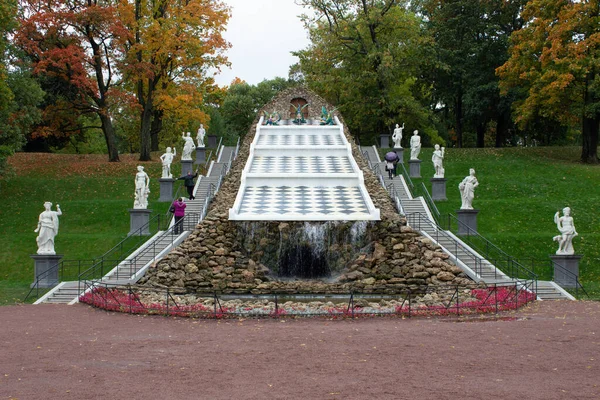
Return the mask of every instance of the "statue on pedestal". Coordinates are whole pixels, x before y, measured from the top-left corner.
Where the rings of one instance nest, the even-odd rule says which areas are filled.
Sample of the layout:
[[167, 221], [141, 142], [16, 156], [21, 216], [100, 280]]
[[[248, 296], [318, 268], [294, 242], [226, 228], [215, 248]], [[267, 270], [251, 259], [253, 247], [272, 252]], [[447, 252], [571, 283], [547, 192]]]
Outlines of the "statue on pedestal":
[[412, 137], [411, 138], [410, 142], [411, 150], [411, 160], [417, 160], [421, 149], [421, 140], [419, 135], [418, 134], [418, 130], [415, 130]]
[[402, 148], [401, 143], [401, 141], [403, 136], [404, 122], [402, 126], [403, 127], [399, 127], [399, 124], [396, 124], [396, 129], [395, 127], [392, 137], [393, 142], [394, 140], [394, 148]]
[[176, 156], [176, 150], [175, 148], [173, 153], [171, 147], [167, 147], [166, 149], [166, 153], [160, 156], [160, 160], [162, 161], [162, 174], [161, 178], [166, 179], [172, 178], [171, 167], [172, 161], [173, 163], [174, 156]]
[[303, 105], [298, 104], [298, 105], [291, 103], [292, 107], [296, 108], [295, 109], [295, 118], [292, 122], [295, 124], [302, 124], [307, 123], [306, 119], [304, 118], [303, 111], [308, 105], [308, 103]]
[[264, 111], [265, 121], [265, 125], [268, 125], [273, 126], [278, 125], [279, 121], [281, 120], [281, 115], [277, 112], [268, 113], [267, 111]]
[[445, 147], [441, 147], [441, 149], [439, 144], [435, 144], [432, 159], [435, 171], [434, 178], [444, 178], [445, 172], [443, 165], [443, 160], [445, 153]]
[[469, 171], [469, 176], [465, 177], [462, 182], [458, 186], [461, 193], [461, 197], [462, 201], [461, 209], [473, 209], [472, 204], [474, 197], [474, 190], [479, 184], [477, 179], [475, 176], [475, 171], [472, 167]]
[[56, 211], [51, 211], [52, 203], [50, 202], [45, 202], [44, 204], [45, 210], [39, 216], [37, 228], [33, 231], [39, 234], [36, 239], [38, 247], [37, 254], [44, 255], [55, 255], [54, 243], [54, 239], [58, 232], [59, 224], [58, 216], [62, 215], [62, 211], [57, 203], [56, 207]]
[[325, 106], [322, 106], [322, 110], [319, 124], [322, 125], [334, 125], [334, 121], [333, 116], [334, 118], [334, 112], [338, 109], [336, 108], [335, 108], [330, 111], [327, 110]]
[[205, 147], [204, 139], [206, 134], [206, 132], [203, 126], [203, 124], [200, 124], [200, 126], [197, 132], [197, 139], [198, 147]]
[[182, 157], [181, 160], [192, 160], [192, 153], [195, 148], [194, 142], [190, 135], [192, 135], [188, 132], [182, 135], [182, 137], [185, 142], [182, 153]]
[[148, 205], [148, 196], [150, 192], [149, 187], [149, 176], [144, 171], [144, 166], [138, 166], [137, 168], [138, 172], [136, 173], [135, 180], [135, 190], [134, 209], [146, 209]]
[[572, 243], [573, 238], [578, 235], [575, 229], [573, 219], [570, 215], [571, 210], [568, 206], [563, 209], [563, 216], [560, 218], [560, 212], [556, 212], [554, 219], [558, 229], [561, 234], [552, 238], [559, 243], [559, 247], [555, 254], [559, 255], [574, 255], [574, 249]]

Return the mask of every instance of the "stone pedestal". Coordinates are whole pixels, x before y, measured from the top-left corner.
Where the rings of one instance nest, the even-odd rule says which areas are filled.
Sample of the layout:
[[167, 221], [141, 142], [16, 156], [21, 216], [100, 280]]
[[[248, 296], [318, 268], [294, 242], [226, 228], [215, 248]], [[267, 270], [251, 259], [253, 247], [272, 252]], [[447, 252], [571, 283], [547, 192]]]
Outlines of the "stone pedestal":
[[563, 288], [577, 288], [577, 279], [579, 276], [579, 261], [582, 257], [582, 255], [575, 255], [551, 255], [550, 257], [555, 264], [554, 267], [554, 281]]
[[408, 161], [409, 165], [409, 176], [412, 178], [421, 178], [420, 169], [421, 160], [416, 159], [414, 160], [412, 159]]
[[59, 271], [60, 267], [59, 263], [63, 256], [58, 254], [52, 255], [45, 255], [35, 254], [30, 256], [34, 261], [34, 282], [29, 286], [32, 288], [36, 286], [36, 283], [38, 288], [50, 288], [56, 286], [59, 282]]
[[182, 169], [181, 176], [187, 176], [188, 172], [192, 172], [193, 174], [193, 160], [181, 160]]
[[204, 164], [206, 160], [206, 147], [196, 147], [196, 159], [194, 163], [195, 164]]
[[397, 154], [398, 158], [398, 162], [400, 163], [404, 163], [403, 158], [404, 148], [394, 148], [394, 152]]
[[208, 135], [207, 138], [208, 147], [211, 148], [216, 148], [217, 146], [217, 138], [219, 138], [215, 135]]
[[472, 209], [461, 209], [457, 211], [457, 215], [459, 223], [458, 230], [458, 235], [466, 235], [473, 234], [477, 233], [477, 215], [480, 210]]
[[150, 233], [148, 224], [152, 210], [148, 209], [129, 209], [130, 217], [130, 231], [127, 235], [136, 235], [140, 236], [149, 235]]
[[381, 134], [380, 137], [380, 147], [383, 148], [389, 148], [390, 146], [390, 136], [392, 135], [386, 134]]
[[447, 179], [443, 178], [433, 178], [431, 179], [432, 187], [432, 200], [437, 201], [445, 201], [447, 200], [446, 193], [446, 183]]
[[159, 178], [160, 188], [160, 196], [159, 201], [162, 202], [169, 202], [173, 200], [173, 188], [175, 180], [176, 179], [170, 178], [161, 178], [160, 180]]

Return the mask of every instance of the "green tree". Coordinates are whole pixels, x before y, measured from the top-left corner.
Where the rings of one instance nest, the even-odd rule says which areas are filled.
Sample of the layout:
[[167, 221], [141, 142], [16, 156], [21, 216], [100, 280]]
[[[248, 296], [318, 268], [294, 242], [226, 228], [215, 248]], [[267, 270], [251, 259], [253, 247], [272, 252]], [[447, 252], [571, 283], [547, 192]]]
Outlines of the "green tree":
[[433, 86], [433, 94], [436, 104], [453, 117], [445, 120], [454, 132], [456, 145], [461, 148], [465, 143], [465, 132], [475, 132], [475, 144], [479, 147], [484, 147], [484, 136], [491, 121], [496, 122], [496, 138], [495, 143], [498, 147], [504, 143], [510, 119], [510, 101], [501, 101], [495, 69], [504, 63], [507, 58], [508, 38], [513, 31], [520, 28], [522, 24], [519, 14], [525, 0], [425, 0], [422, 4], [422, 11], [425, 17], [427, 29], [434, 38], [435, 44], [436, 63], [428, 74]]
[[[20, 13], [22, 17], [19, 29], [15, 36], [16, 42], [32, 62], [36, 75], [61, 79], [76, 90], [76, 103], [70, 104], [70, 113], [95, 113], [100, 122], [107, 148], [109, 161], [119, 161], [115, 132], [110, 112], [119, 104], [119, 76], [117, 68], [120, 46], [127, 36], [127, 32], [118, 17], [116, 3], [111, 0], [90, 0], [83, 2], [72, 0], [51, 0], [41, 3], [34, 0], [22, 0]], [[55, 131], [59, 135], [63, 132]]]
[[223, 118], [228, 134], [236, 137], [245, 135], [256, 117], [258, 112], [263, 106], [274, 98], [277, 93], [292, 86], [297, 85], [297, 82], [292, 81], [279, 77], [269, 80], [265, 80], [256, 85], [250, 85], [240, 79], [236, 78], [229, 87], [220, 108], [220, 113]]
[[9, 126], [3, 121], [8, 121], [10, 113], [9, 108], [14, 100], [14, 96], [7, 82], [8, 76], [6, 67], [7, 63], [6, 61], [7, 37], [9, 33], [15, 25], [14, 17], [16, 9], [16, 2], [9, 0], [0, 0], [0, 175], [4, 173], [6, 162], [6, 158], [13, 152], [16, 147], [14, 143], [15, 139], [7, 130]]
[[135, 95], [140, 115], [140, 160], [150, 160], [150, 151], [158, 149], [158, 134], [162, 130], [164, 118], [171, 118], [170, 124], [183, 129], [192, 122], [207, 124], [208, 116], [202, 108], [204, 95], [214, 83], [206, 72], [213, 68], [218, 68], [227, 63], [226, 58], [223, 53], [229, 46], [222, 36], [229, 18], [229, 9], [222, 1], [210, 0], [133, 0], [121, 2], [120, 13], [131, 34], [130, 40], [125, 47], [126, 56], [124, 69], [127, 82]]
[[9, 72], [7, 67], [15, 53], [15, 49], [9, 45], [8, 36], [16, 26], [15, 16], [17, 7], [15, 2], [8, 0], [0, 0], [0, 175], [4, 175], [6, 168], [6, 158], [16, 150], [21, 149], [25, 143], [25, 138], [32, 126], [40, 120], [40, 113], [38, 106], [43, 96], [43, 92], [37, 83], [31, 76], [27, 64], [12, 65]]
[[[412, 127], [421, 129], [427, 139], [439, 141], [428, 104], [429, 85], [419, 79], [423, 66], [432, 61], [428, 55], [431, 42], [423, 30], [420, 18], [407, 9], [408, 1], [390, 0], [363, 1], [359, 0], [302, 0], [298, 2], [314, 11], [314, 17], [304, 16], [304, 22], [310, 34], [311, 43], [308, 48], [294, 53], [300, 58], [300, 72], [310, 87], [339, 108], [354, 134], [372, 139], [376, 135], [392, 132], [394, 122], [406, 121], [409, 131]], [[299, 75], [295, 68], [294, 74]]]
[[522, 98], [515, 103], [516, 122], [523, 126], [527, 126], [541, 119], [556, 121], [566, 126], [580, 123], [581, 129], [582, 146], [581, 161], [588, 163], [598, 163], [597, 151], [600, 120], [600, 5], [598, 0], [531, 0], [524, 9], [523, 16], [526, 23], [522, 29], [513, 33], [511, 40], [510, 57], [506, 63], [498, 68], [497, 72], [501, 78], [501, 86], [504, 91], [515, 88], [521, 88]]

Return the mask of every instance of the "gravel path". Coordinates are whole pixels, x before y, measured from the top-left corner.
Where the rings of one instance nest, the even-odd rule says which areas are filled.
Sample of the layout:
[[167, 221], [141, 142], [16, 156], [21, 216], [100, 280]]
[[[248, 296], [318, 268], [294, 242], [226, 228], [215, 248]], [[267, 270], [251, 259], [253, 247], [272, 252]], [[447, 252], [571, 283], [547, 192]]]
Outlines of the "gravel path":
[[381, 318], [354, 320], [300, 319], [214, 321], [128, 315], [97, 310], [84, 305], [25, 305], [0, 307], [0, 399], [373, 399], [600, 399], [600, 302], [539, 302], [527, 308], [507, 315], [509, 320], [479, 320], [475, 322], [458, 322], [454, 320]]

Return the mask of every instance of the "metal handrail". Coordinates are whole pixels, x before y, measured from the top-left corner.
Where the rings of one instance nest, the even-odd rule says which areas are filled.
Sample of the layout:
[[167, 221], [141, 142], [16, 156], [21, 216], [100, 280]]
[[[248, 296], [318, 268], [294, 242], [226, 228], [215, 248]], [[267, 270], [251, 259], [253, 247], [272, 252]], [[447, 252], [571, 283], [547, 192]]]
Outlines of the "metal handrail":
[[408, 189], [410, 194], [414, 199], [414, 189], [415, 187], [410, 176], [407, 171], [404, 165], [404, 163], [398, 163], [401, 167], [401, 173], [403, 176], [405, 181], [408, 186]]
[[[153, 217], [145, 224], [129, 235], [116, 245], [101, 256], [93, 266], [79, 274], [78, 279], [79, 280], [85, 279], [89, 274], [93, 276], [98, 269], [103, 270], [103, 264], [106, 259], [114, 260], [123, 260], [123, 259], [147, 240], [143, 234], [151, 228], [155, 223], [159, 232], [162, 222], [163, 224], [165, 219], [162, 214], [158, 214]], [[132, 246], [128, 247], [128, 249], [124, 250], [125, 243], [129, 241], [133, 241], [136, 243]], [[122, 255], [119, 257], [107, 257], [117, 252]]]
[[[118, 279], [123, 278], [128, 280], [149, 262], [155, 262], [158, 255], [165, 250], [168, 246], [164, 246], [165, 243], [164, 238], [169, 238], [171, 247], [176, 242], [180, 235], [173, 232], [176, 229], [182, 228], [182, 232], [193, 229], [197, 224], [198, 214], [194, 213], [190, 213], [182, 218], [177, 225], [172, 226], [159, 235], [155, 237], [152, 243], [147, 246], [130, 258], [125, 258], [117, 260], [102, 260], [96, 263], [90, 268], [79, 275], [77, 280], [79, 281], [78, 290], [82, 294], [82, 282], [93, 280], [96, 281], [102, 281], [110, 271], [116, 268], [116, 273], [109, 276]], [[161, 247], [157, 249], [157, 243], [161, 243]], [[151, 255], [150, 261], [145, 257]], [[142, 264], [137, 265], [141, 260]], [[100, 278], [95, 278], [95, 276], [100, 276]]]
[[[197, 293], [198, 298], [212, 298], [212, 306], [183, 305], [175, 296], [187, 293], [185, 288], [163, 288], [126, 284], [110, 284], [99, 281], [85, 281], [85, 294], [80, 296], [79, 300], [92, 306], [117, 312], [219, 318], [230, 316], [269, 316], [277, 318], [287, 315], [285, 308], [280, 306], [284, 299], [312, 297], [334, 298], [340, 300], [334, 309], [315, 310], [300, 312], [294, 312], [293, 316], [299, 315], [312, 316], [320, 315], [329, 317], [337, 315], [352, 318], [363, 315], [401, 315], [409, 317], [418, 316], [445, 315], [468, 316], [517, 309], [535, 300], [535, 296], [530, 287], [514, 282], [509, 285], [490, 284], [452, 285], [412, 289], [408, 288], [395, 291], [391, 293], [373, 292], [368, 293], [351, 290], [341, 290], [335, 293], [323, 293], [311, 292], [294, 294], [278, 292], [258, 294], [236, 294], [235, 299], [266, 300], [270, 303], [269, 309], [228, 309], [222, 303], [233, 296], [214, 290], [208, 290]], [[396, 305], [386, 310], [364, 309], [356, 302], [360, 298], [373, 301], [384, 300], [396, 300]], [[444, 299], [437, 304], [424, 307], [422, 305], [414, 306], [416, 296], [424, 296], [433, 292], [445, 293]], [[152, 304], [145, 304], [140, 297], [152, 292]], [[464, 289], [472, 289], [467, 297], [464, 293]]]
[[[482, 276], [483, 270], [483, 266], [486, 265], [486, 260], [476, 254], [469, 248], [463, 245], [441, 227], [431, 220], [427, 216], [417, 212], [406, 215], [409, 226], [417, 230], [426, 232], [436, 243], [440, 243], [440, 238], [444, 238], [448, 240], [453, 244], [454, 248], [449, 248], [444, 245], [454, 258], [455, 265], [460, 261], [466, 265], [468, 261], [472, 261], [472, 266], [468, 265], [478, 276]], [[461, 253], [468, 259], [463, 261], [463, 256], [459, 257]]]
[[373, 167], [367, 151], [365, 150], [366, 151], [362, 152], [363, 157], [366, 159], [369, 169], [371, 169], [372, 171]]
[[[156, 261], [157, 256], [161, 253], [168, 247], [174, 245], [180, 234], [186, 231], [192, 231], [198, 223], [200, 214], [196, 213], [187, 213], [182, 219], [156, 237], [149, 246], [144, 247], [141, 251], [137, 253], [131, 258], [123, 260], [118, 264], [114, 265], [115, 266], [121, 265], [124, 262], [129, 264], [129, 268], [124, 277], [128, 279], [135, 274], [149, 262], [153, 262]], [[120, 276], [124, 276], [118, 268], [116, 277], [118, 280]], [[170, 242], [168, 246], [164, 246], [166, 237]], [[149, 255], [152, 256], [150, 261], [145, 258]], [[138, 265], [139, 260], [142, 260], [142, 264]], [[175, 233], [175, 230], [180, 230], [180, 233]], [[133, 264], [135, 272], [131, 269]], [[160, 243], [160, 247], [157, 247], [157, 243]]]
[[[518, 260], [522, 265], [526, 265], [542, 279], [546, 278], [555, 282], [560, 286], [560, 283], [557, 282], [555, 278], [554, 272], [557, 268], [562, 273], [567, 276], [568, 280], [575, 282], [575, 293], [576, 297], [579, 297], [579, 290], [581, 290], [585, 296], [589, 298], [589, 295], [581, 283], [577, 274], [574, 273], [551, 259], [546, 259], [522, 258]], [[548, 270], [551, 272], [546, 275], [544, 270]], [[541, 273], [537, 270], [543, 268]]]
[[406, 214], [402, 205], [401, 197], [400, 196], [393, 182], [386, 187], [386, 188], [388, 192], [392, 198], [400, 215], [401, 215], [405, 216]]
[[206, 216], [210, 202], [211, 202], [216, 192], [215, 190], [216, 188], [214, 184], [210, 182], [202, 208], [200, 216], [200, 220], [203, 220]]
[[[52, 272], [58, 269], [58, 278], [57, 284], [68, 279], [72, 276], [74, 281], [80, 273], [83, 266], [92, 265], [96, 262], [96, 258], [91, 260], [63, 260], [59, 262], [38, 274], [37, 275], [29, 291], [23, 300], [24, 303], [32, 294], [35, 289], [36, 293], [36, 297], [39, 297], [40, 282]], [[69, 275], [68, 272], [71, 268], [70, 265], [77, 265], [76, 273]]]
[[239, 153], [239, 150], [241, 141], [241, 137], [239, 136], [238, 135], [238, 139], [237, 141], [235, 150], [234, 155], [235, 153], [234, 158], [238, 158], [237, 157]]
[[420, 193], [424, 198], [431, 211], [436, 222], [439, 224], [440, 216], [441, 215], [439, 211], [428, 190], [423, 182], [421, 182], [420, 189]]
[[[471, 247], [483, 255], [486, 259], [490, 260], [494, 259], [498, 261], [506, 262], [506, 264], [509, 268], [509, 271], [503, 271], [513, 278], [520, 274], [532, 280], [538, 280], [537, 274], [520, 264], [517, 259], [509, 255], [477, 232], [462, 222], [453, 214], [447, 214], [447, 230], [452, 231], [452, 221], [454, 221], [464, 229], [467, 233], [466, 235], [461, 235], [463, 239], [467, 241]], [[484, 243], [484, 247], [478, 246], [473, 239], [474, 237]], [[492, 252], [498, 253], [498, 257], [493, 256]]]
[[210, 150], [210, 152], [208, 154], [204, 164], [205, 169], [208, 170], [209, 164], [213, 155], [213, 150]]

